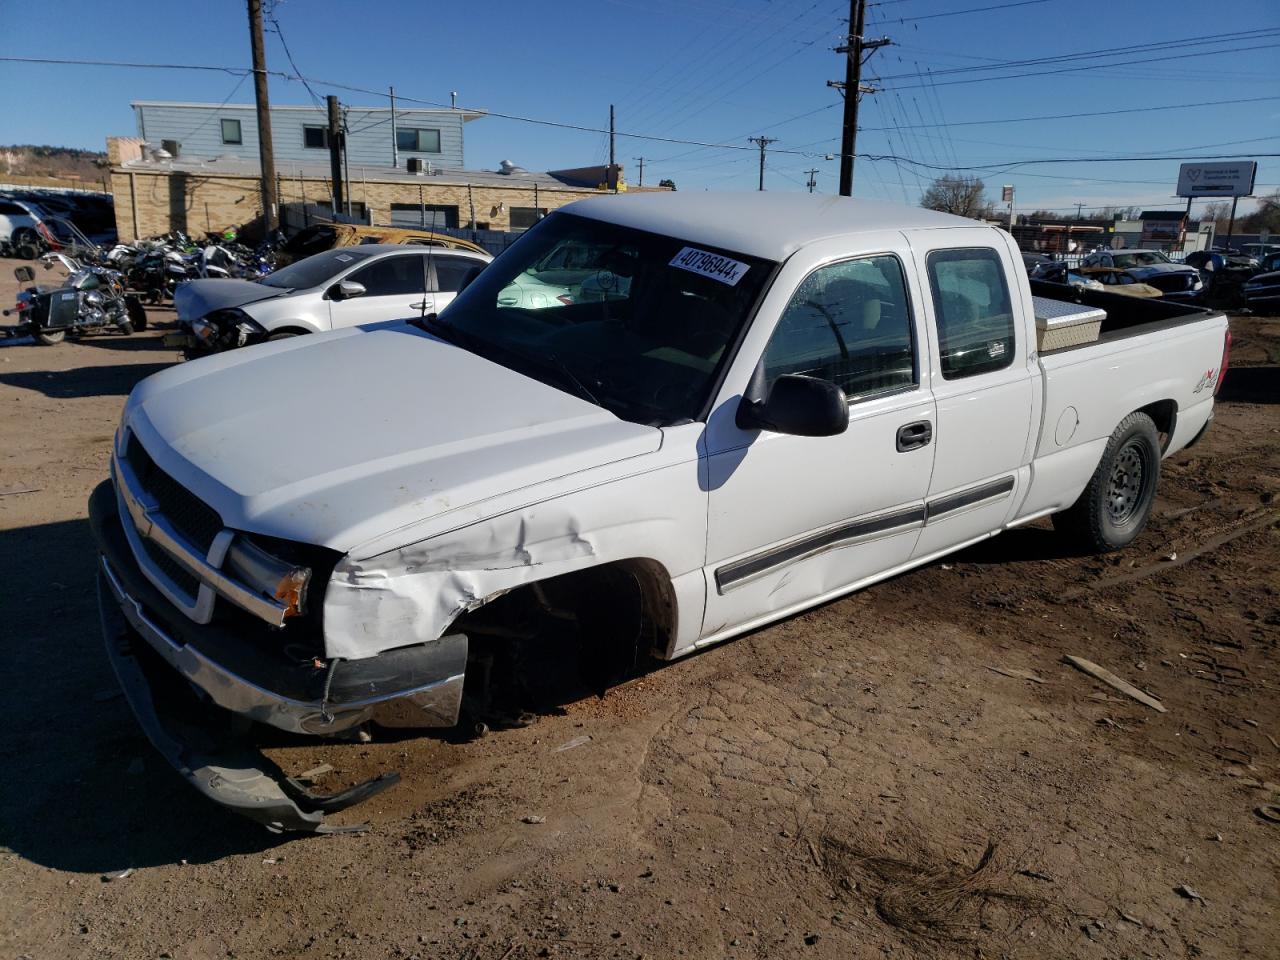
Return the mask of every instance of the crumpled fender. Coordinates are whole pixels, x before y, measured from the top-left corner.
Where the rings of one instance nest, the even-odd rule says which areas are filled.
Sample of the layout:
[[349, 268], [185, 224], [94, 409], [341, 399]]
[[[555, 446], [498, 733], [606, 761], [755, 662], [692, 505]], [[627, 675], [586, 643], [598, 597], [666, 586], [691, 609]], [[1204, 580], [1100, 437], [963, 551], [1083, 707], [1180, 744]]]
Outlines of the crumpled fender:
[[[521, 585], [620, 560], [643, 559], [657, 561], [671, 577], [678, 606], [677, 632], [686, 637], [700, 628], [703, 604], [702, 565], [704, 559], [707, 495], [697, 483], [697, 462], [684, 461], [608, 482], [387, 550], [387, 536], [347, 555], [336, 566], [326, 592], [324, 608], [326, 651], [330, 657], [358, 659], [407, 644], [428, 642], [442, 635], [457, 616]], [[401, 538], [414, 535], [408, 530], [398, 533]]]

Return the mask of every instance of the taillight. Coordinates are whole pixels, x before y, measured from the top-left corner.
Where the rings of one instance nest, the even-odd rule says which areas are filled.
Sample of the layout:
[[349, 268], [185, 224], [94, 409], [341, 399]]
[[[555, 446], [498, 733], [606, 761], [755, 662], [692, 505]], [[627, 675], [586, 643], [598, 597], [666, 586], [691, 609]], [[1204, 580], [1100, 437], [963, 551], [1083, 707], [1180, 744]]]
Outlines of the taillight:
[[1232, 336], [1230, 330], [1227, 329], [1224, 336], [1224, 341], [1217, 382], [1214, 392], [1215, 398], [1221, 390], [1228, 369]]

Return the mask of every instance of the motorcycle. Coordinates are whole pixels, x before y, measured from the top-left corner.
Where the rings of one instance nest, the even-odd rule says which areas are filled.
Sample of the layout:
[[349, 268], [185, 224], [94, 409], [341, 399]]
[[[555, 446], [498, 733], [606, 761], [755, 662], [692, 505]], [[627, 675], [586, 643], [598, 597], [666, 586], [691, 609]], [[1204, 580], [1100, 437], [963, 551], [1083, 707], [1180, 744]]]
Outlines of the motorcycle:
[[[5, 317], [17, 313], [19, 324], [3, 329], [7, 336], [32, 335], [40, 344], [51, 345], [59, 343], [69, 336], [75, 339], [84, 335], [113, 329], [126, 335], [147, 329], [146, 311], [137, 297], [126, 293], [121, 274], [117, 271], [93, 265], [85, 265], [60, 253], [50, 253], [40, 257], [46, 269], [51, 269], [55, 263], [61, 263], [69, 272], [62, 286], [30, 286], [18, 293], [16, 307], [2, 311]], [[20, 283], [32, 283], [36, 277], [32, 266], [15, 268], [14, 275]]]

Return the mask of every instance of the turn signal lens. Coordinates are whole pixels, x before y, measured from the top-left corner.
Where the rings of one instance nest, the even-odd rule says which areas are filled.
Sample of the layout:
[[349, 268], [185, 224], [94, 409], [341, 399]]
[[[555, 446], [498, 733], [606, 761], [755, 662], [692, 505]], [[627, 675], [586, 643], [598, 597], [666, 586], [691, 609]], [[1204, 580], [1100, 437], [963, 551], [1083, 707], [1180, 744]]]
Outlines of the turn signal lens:
[[270, 554], [244, 537], [238, 537], [228, 550], [225, 565], [241, 582], [278, 601], [285, 605], [284, 618], [305, 614], [307, 590], [312, 570], [288, 563]]

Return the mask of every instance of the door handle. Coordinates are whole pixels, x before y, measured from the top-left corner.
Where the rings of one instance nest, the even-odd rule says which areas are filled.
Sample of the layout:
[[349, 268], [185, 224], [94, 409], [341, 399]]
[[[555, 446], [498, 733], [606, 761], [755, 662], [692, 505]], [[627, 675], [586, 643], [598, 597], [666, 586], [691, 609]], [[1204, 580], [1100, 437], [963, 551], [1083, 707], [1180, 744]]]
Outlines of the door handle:
[[899, 428], [896, 435], [896, 446], [898, 452], [905, 452], [927, 446], [932, 440], [932, 425], [930, 421], [925, 420], [909, 423]]

